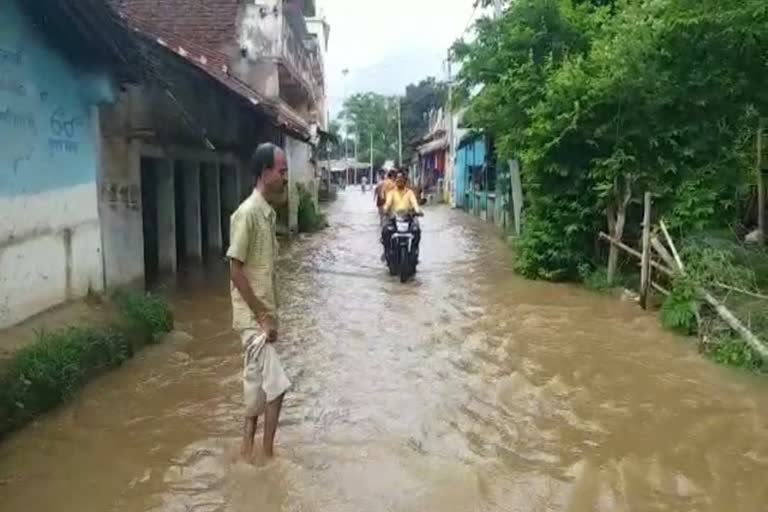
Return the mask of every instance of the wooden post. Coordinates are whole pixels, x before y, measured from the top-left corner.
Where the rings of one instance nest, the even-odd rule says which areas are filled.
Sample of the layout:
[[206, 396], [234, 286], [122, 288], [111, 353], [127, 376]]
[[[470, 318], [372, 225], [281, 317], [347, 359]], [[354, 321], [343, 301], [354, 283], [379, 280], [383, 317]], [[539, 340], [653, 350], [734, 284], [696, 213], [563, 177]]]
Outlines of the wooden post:
[[756, 169], [757, 173], [758, 221], [758, 235], [760, 243], [765, 243], [766, 227], [765, 225], [766, 219], [765, 205], [766, 193], [763, 172], [763, 137], [764, 121], [762, 117], [758, 124], [756, 140]]
[[647, 299], [651, 281], [651, 267], [650, 263], [651, 249], [650, 238], [652, 197], [650, 192], [646, 192], [644, 196], [644, 210], [643, 225], [642, 246], [641, 269], [640, 296], [640, 304], [643, 309], [647, 309]]

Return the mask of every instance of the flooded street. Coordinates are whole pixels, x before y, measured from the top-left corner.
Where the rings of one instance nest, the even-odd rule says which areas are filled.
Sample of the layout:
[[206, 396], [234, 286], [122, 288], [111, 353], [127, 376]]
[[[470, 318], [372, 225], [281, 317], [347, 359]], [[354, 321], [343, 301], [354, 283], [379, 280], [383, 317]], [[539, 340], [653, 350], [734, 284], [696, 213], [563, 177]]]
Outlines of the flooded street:
[[226, 275], [190, 280], [176, 292], [177, 334], [162, 345], [148, 349], [122, 369], [96, 380], [70, 405], [45, 418], [0, 445], [0, 511], [9, 512], [54, 510], [58, 512], [147, 511], [321, 511], [325, 512], [432, 511], [759, 511], [768, 504], [768, 388], [763, 380], [716, 366], [696, 354], [694, 345], [663, 332], [655, 315], [644, 314], [634, 305], [572, 287], [523, 280], [511, 273], [509, 249], [476, 219], [447, 208], [429, 208], [423, 223], [422, 263], [415, 282], [405, 285], [388, 276], [379, 260], [376, 220], [370, 197], [357, 189], [345, 191], [329, 210], [330, 229], [287, 246], [281, 266], [281, 351], [293, 382], [278, 435], [278, 460], [257, 468], [235, 462], [241, 423], [240, 345], [230, 329], [230, 307]]

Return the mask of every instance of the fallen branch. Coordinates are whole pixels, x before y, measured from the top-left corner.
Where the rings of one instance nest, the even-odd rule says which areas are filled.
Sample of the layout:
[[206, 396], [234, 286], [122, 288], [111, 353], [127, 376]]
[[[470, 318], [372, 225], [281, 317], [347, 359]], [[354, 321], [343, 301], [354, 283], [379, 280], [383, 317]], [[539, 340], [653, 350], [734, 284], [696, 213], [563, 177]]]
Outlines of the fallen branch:
[[671, 292], [667, 290], [657, 283], [653, 281], [651, 281], [651, 286], [660, 293], [666, 296], [670, 296]]
[[675, 261], [669, 252], [663, 244], [655, 234], [651, 239], [651, 244], [654, 250], [667, 266], [671, 269], [676, 267]]
[[737, 332], [752, 349], [764, 360], [768, 360], [768, 347], [758, 338], [735, 316], [728, 310], [726, 306], [719, 301], [707, 291], [699, 286], [696, 291], [704, 298], [704, 300], [716, 310], [718, 314], [733, 330]]
[[[764, 360], [768, 360], [768, 347], [758, 338], [721, 302], [705, 289], [700, 286], [696, 286], [696, 293], [702, 297], [709, 305], [713, 307], [718, 314], [729, 327], [738, 333], [751, 348]], [[669, 235], [667, 230], [662, 220], [661, 226], [670, 247], [677, 263], [681, 274], [685, 274], [684, 267], [673, 241]], [[697, 321], [700, 321], [697, 316]]]
[[678, 268], [681, 273], [685, 273], [684, 266], [682, 261], [663, 220], [660, 221], [660, 226], [668, 244], [671, 248], [674, 259], [677, 264]]
[[[612, 238], [604, 232], [600, 232], [599, 237], [605, 240], [628, 253], [638, 259], [642, 259], [642, 254], [634, 249]], [[674, 276], [675, 272], [663, 265], [655, 261], [651, 261], [651, 265], [656, 269], [670, 277]]]
[[768, 295], [764, 295], [759, 293], [735, 287], [723, 283], [719, 283], [714, 283], [714, 287], [715, 286], [722, 289], [731, 291], [745, 295], [762, 300], [768, 300]]

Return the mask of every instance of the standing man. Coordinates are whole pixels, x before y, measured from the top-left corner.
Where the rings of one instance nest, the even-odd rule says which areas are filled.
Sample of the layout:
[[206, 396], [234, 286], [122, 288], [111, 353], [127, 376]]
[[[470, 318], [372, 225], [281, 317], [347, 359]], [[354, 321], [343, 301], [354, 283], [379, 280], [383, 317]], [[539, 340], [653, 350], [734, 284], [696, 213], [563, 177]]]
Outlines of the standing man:
[[253, 192], [231, 216], [231, 243], [227, 255], [230, 261], [233, 316], [233, 328], [240, 336], [244, 351], [243, 387], [244, 391], [245, 421], [241, 454], [248, 461], [254, 456], [254, 441], [258, 417], [264, 414], [263, 455], [271, 458], [274, 453], [274, 440], [284, 396], [291, 384], [285, 373], [274, 345], [278, 338], [278, 325], [276, 291], [276, 260], [278, 248], [276, 237], [276, 213], [271, 205], [281, 200], [286, 187], [287, 166], [284, 151], [273, 143], [258, 145], [249, 164], [254, 186]]

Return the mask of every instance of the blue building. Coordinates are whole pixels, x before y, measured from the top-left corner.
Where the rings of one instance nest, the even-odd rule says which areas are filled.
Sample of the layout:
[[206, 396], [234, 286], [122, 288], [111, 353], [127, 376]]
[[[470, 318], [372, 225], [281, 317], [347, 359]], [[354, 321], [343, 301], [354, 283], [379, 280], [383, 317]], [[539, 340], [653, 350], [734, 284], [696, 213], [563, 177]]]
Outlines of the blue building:
[[105, 69], [91, 62], [86, 67], [50, 45], [50, 40], [24, 11], [20, 0], [4, 1], [0, 21], [0, 328], [72, 297], [82, 296], [90, 290], [101, 290], [104, 284], [97, 187], [99, 132], [97, 105], [114, 99], [110, 76]]

